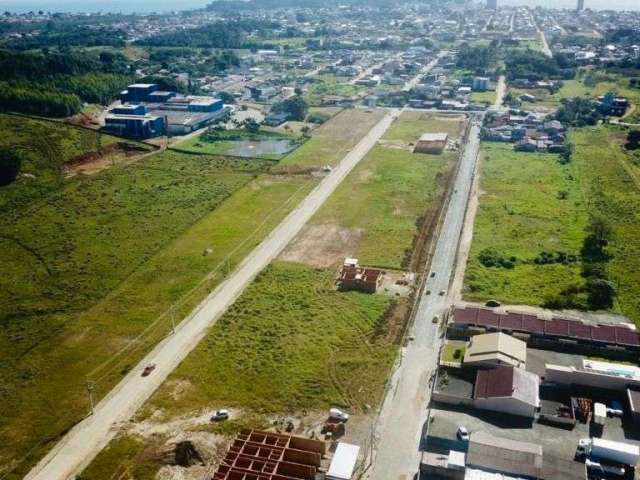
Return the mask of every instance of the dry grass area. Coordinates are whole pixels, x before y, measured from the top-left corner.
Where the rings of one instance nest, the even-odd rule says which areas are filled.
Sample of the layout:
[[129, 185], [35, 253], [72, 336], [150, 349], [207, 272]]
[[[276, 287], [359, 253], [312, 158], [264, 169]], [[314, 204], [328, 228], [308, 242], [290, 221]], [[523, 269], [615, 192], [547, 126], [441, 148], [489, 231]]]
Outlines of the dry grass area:
[[342, 228], [333, 224], [309, 225], [305, 227], [280, 256], [281, 260], [305, 263], [315, 267], [322, 268], [332, 267], [339, 263], [346, 257], [355, 255], [360, 241], [364, 233], [362, 229], [356, 229]]
[[302, 146], [284, 158], [280, 163], [278, 168], [291, 167], [317, 167], [325, 165], [335, 165], [368, 133], [370, 129], [382, 119], [386, 112], [382, 110], [366, 111], [359, 109], [347, 109], [334, 116], [332, 119], [313, 131], [312, 138]]

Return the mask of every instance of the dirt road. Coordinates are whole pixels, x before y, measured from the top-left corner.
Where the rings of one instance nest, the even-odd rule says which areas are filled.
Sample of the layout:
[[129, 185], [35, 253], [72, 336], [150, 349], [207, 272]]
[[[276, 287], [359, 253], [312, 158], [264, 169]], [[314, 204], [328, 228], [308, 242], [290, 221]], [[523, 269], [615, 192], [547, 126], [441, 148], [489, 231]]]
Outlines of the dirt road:
[[[96, 407], [93, 415], [87, 418], [70, 430], [48, 455], [39, 462], [24, 479], [28, 480], [70, 480], [85, 467], [115, 435], [117, 425], [129, 419], [198, 343], [213, 324], [236, 299], [261, 270], [282, 251], [349, 173], [382, 136], [399, 112], [393, 110], [388, 112], [299, 205], [247, 257], [225, 282], [221, 284], [180, 324], [175, 333], [156, 346]], [[147, 363], [154, 363], [158, 366], [149, 377], [141, 377], [142, 370]]]
[[503, 104], [506, 93], [507, 88], [506, 81], [506, 77], [503, 75], [499, 76], [496, 88], [496, 99], [493, 106], [494, 109], [497, 110], [501, 109]]

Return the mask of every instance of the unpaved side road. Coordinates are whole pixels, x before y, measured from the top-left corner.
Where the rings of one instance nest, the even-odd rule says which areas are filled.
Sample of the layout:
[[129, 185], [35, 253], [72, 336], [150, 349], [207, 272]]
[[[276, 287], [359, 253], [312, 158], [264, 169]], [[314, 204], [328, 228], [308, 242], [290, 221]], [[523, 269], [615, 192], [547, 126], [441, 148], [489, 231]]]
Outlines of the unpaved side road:
[[[226, 281], [221, 284], [180, 324], [175, 333], [157, 345], [96, 407], [93, 414], [71, 429], [43, 460], [24, 478], [28, 480], [70, 480], [85, 467], [115, 435], [117, 424], [129, 419], [198, 343], [208, 330], [263, 268], [281, 252], [350, 172], [383, 135], [399, 112], [393, 109], [352, 149], [334, 169], [272, 232], [238, 267]], [[147, 363], [154, 363], [158, 366], [149, 377], [141, 377], [142, 370]]]

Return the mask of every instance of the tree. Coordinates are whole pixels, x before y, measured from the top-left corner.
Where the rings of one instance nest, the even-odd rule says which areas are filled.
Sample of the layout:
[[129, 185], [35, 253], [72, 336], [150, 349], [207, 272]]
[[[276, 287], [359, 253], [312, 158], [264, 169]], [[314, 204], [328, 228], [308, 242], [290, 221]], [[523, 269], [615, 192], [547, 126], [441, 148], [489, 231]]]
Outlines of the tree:
[[606, 250], [606, 248], [613, 234], [613, 230], [607, 219], [600, 216], [594, 216], [585, 230], [588, 235], [584, 238], [581, 253], [584, 262], [596, 263], [601, 262], [609, 261], [609, 255]]
[[272, 110], [276, 113], [286, 113], [289, 119], [299, 121], [303, 121], [307, 115], [308, 105], [301, 95], [296, 95], [274, 105]]
[[246, 118], [241, 124], [246, 131], [253, 134], [258, 133], [260, 126], [258, 122], [252, 118]]
[[593, 279], [588, 279], [586, 286], [586, 290], [588, 293], [588, 301], [590, 308], [595, 310], [602, 309], [607, 309], [613, 307], [613, 300], [616, 295], [615, 285], [608, 280], [600, 278]]
[[627, 141], [624, 147], [628, 150], [635, 150], [640, 148], [640, 130], [631, 130], [627, 135]]
[[15, 149], [6, 147], [0, 147], [0, 186], [4, 186], [13, 182], [19, 173], [22, 165], [22, 157]]
[[223, 91], [221, 91], [217, 93], [218, 98], [222, 100], [224, 104], [234, 104], [235, 102], [235, 98], [233, 95]]

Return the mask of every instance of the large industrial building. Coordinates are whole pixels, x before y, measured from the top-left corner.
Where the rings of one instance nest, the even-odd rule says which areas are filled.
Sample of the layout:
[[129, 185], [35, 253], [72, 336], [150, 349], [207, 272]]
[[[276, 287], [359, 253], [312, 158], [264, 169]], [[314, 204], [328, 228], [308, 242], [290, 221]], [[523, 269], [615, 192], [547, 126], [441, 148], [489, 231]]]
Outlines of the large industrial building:
[[174, 92], [160, 90], [157, 84], [133, 84], [120, 94], [122, 105], [112, 109], [105, 118], [105, 128], [120, 135], [136, 138], [147, 138], [163, 135], [179, 135], [186, 134], [203, 127], [222, 116], [228, 111], [224, 106], [222, 100], [207, 96], [184, 96]]

